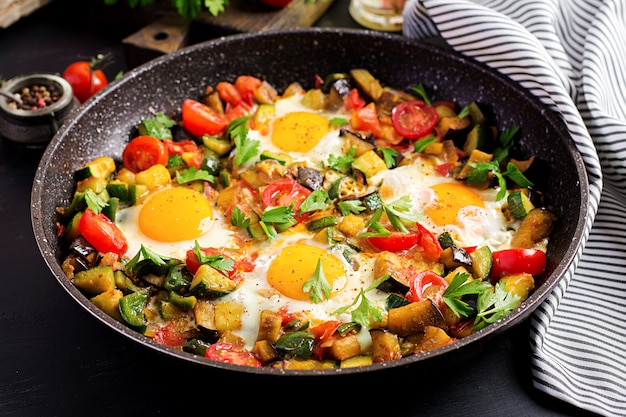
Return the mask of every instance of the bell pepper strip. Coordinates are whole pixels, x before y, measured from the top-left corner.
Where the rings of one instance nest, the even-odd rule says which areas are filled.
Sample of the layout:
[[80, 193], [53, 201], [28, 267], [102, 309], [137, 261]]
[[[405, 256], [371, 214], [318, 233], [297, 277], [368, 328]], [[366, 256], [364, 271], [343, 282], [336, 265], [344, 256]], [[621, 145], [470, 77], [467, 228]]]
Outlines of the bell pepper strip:
[[380, 137], [381, 127], [376, 108], [374, 103], [372, 102], [354, 111], [351, 116], [350, 122], [351, 128], [362, 131], [369, 131], [376, 137]]
[[534, 276], [543, 272], [546, 265], [546, 252], [536, 249], [513, 248], [493, 252], [493, 262], [491, 272], [492, 278], [499, 278], [505, 275], [524, 273], [528, 273]]
[[405, 295], [408, 301], [415, 302], [430, 298], [439, 305], [442, 303], [442, 296], [449, 284], [443, 277], [434, 272], [429, 270], [426, 270], [418, 273], [415, 277], [411, 279], [408, 293]]

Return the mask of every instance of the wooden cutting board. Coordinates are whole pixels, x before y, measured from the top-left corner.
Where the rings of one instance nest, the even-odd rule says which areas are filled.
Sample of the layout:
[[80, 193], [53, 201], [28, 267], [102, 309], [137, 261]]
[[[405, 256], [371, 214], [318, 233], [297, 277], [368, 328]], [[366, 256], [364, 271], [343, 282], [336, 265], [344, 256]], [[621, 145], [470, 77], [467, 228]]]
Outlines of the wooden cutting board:
[[278, 9], [273, 9], [263, 5], [257, 0], [230, 0], [230, 4], [218, 16], [214, 16], [207, 11], [201, 12], [193, 22], [183, 18], [174, 12], [167, 12], [163, 17], [134, 33], [123, 40], [124, 50], [128, 68], [131, 69], [161, 55], [175, 51], [190, 44], [229, 34], [264, 31], [274, 29], [285, 29], [299, 27], [312, 27], [331, 5], [334, 0], [294, 0], [284, 8]]

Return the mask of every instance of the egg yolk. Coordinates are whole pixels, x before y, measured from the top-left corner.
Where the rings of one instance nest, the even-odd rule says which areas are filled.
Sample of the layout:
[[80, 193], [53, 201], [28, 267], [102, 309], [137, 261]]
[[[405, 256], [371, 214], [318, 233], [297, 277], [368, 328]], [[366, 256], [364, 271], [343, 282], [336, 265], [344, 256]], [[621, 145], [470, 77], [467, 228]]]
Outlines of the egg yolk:
[[457, 224], [457, 216], [460, 209], [467, 206], [477, 206], [483, 208], [485, 207], [483, 200], [476, 192], [463, 184], [453, 183], [443, 183], [431, 186], [437, 196], [437, 201], [432, 205], [425, 209], [426, 214], [430, 217], [432, 221], [438, 225]]
[[173, 242], [194, 239], [207, 232], [212, 223], [212, 208], [210, 203], [203, 195], [192, 189], [181, 187], [175, 187], [158, 191], [147, 200], [141, 209], [138, 220], [139, 229], [148, 237], [155, 240], [165, 242]]
[[304, 301], [309, 301], [309, 297], [310, 293], [305, 293], [302, 288], [305, 282], [314, 275], [318, 261], [321, 260], [323, 275], [332, 288], [336, 280], [344, 276], [346, 272], [341, 261], [321, 248], [300, 244], [283, 248], [280, 254], [273, 260], [268, 269], [267, 276], [268, 283], [274, 288], [282, 294], [293, 299]]
[[272, 133], [272, 143], [284, 151], [289, 152], [307, 152], [314, 148], [318, 143], [329, 131], [329, 121], [321, 115], [302, 111], [287, 113], [274, 121]]

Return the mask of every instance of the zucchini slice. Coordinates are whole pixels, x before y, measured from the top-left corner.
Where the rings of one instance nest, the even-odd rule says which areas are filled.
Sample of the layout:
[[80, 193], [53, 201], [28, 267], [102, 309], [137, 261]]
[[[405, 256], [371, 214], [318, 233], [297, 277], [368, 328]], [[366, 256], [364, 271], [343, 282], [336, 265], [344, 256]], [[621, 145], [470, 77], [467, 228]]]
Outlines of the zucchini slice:
[[75, 172], [75, 176], [76, 182], [91, 177], [107, 179], [115, 170], [116, 168], [113, 158], [109, 157], [98, 157], [93, 160], [82, 167]]

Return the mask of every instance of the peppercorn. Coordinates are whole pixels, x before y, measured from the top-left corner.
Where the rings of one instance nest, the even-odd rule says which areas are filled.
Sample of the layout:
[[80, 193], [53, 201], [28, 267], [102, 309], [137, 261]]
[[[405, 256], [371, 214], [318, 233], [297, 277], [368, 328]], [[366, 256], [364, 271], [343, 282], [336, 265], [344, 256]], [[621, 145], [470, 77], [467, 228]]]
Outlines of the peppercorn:
[[14, 101], [8, 103], [9, 107], [16, 109], [27, 110], [35, 110], [43, 108], [52, 104], [59, 100], [61, 97], [63, 92], [59, 87], [53, 84], [49, 85], [40, 85], [36, 84], [23, 87], [20, 92], [13, 93], [23, 101], [21, 105]]

